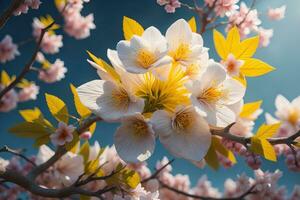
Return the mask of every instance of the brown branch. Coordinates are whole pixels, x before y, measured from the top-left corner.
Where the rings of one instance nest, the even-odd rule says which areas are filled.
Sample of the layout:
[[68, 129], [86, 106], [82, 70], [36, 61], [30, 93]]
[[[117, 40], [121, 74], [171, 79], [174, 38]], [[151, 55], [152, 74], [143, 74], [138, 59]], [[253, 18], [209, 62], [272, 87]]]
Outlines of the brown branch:
[[169, 165], [174, 162], [175, 159], [173, 159], [171, 160], [160, 168], [161, 169], [158, 169], [149, 177], [141, 181], [141, 183], [144, 183], [152, 179], [153, 179], [157, 178], [161, 171], [167, 167]]
[[24, 3], [25, 0], [12, 0], [9, 6], [0, 17], [0, 29], [3, 28], [3, 27], [9, 19], [13, 14], [16, 9], [19, 8], [22, 3]]
[[16, 86], [25, 76], [30, 70], [30, 68], [33, 63], [34, 62], [38, 52], [40, 48], [41, 43], [46, 32], [51, 28], [54, 23], [53, 21], [52, 23], [45, 28], [41, 30], [41, 33], [35, 48], [35, 50], [33, 54], [30, 59], [24, 67], [20, 74], [18, 75], [14, 81], [13, 81], [6, 87], [0, 92], [0, 102], [2, 98], [7, 92], [8, 92]]
[[230, 198], [225, 198], [227, 197], [221, 198], [208, 197], [192, 194], [191, 194], [187, 192], [180, 190], [179, 190], [168, 185], [164, 183], [158, 179], [159, 183], [161, 186], [161, 187], [182, 195], [188, 197], [195, 198], [193, 199], [208, 200], [242, 200], [247, 196], [256, 192], [254, 190], [255, 186], [254, 184], [251, 188], [239, 196]]
[[[56, 162], [66, 153], [67, 153], [67, 149], [63, 146], [59, 146], [61, 147], [58, 147], [54, 155], [48, 160], [44, 163], [34, 168], [28, 175], [29, 178], [33, 180], [39, 175], [43, 172], [45, 171]], [[85, 131], [87, 129], [94, 123], [101, 120], [101, 118], [97, 116], [93, 115], [89, 117], [76, 129], [76, 131], [79, 135]]]
[[115, 189], [114, 187], [106, 188], [95, 192], [86, 190], [82, 188], [73, 186], [71, 186], [59, 189], [50, 189], [42, 187], [37, 184], [32, 180], [29, 178], [24, 176], [18, 172], [10, 170], [5, 170], [7, 171], [0, 171], [0, 177], [9, 182], [16, 184], [21, 187], [25, 189], [33, 194], [44, 197], [53, 198], [62, 198], [69, 197], [73, 195], [82, 195], [101, 198], [104, 193], [111, 191]]
[[[251, 142], [251, 137], [244, 137], [235, 135], [230, 133], [230, 128], [235, 124], [233, 123], [224, 128], [211, 127], [211, 131], [212, 135], [216, 135], [230, 140], [238, 143], [242, 144], [247, 147]], [[296, 138], [300, 137], [300, 129], [299, 131], [292, 135], [287, 137], [269, 138], [268, 141], [273, 145], [281, 144], [292, 145], [296, 143], [295, 140]]]
[[21, 150], [17, 150], [10, 148], [9, 147], [5, 145], [5, 146], [0, 149], [0, 152], [7, 152], [22, 158], [33, 165], [34, 166], [36, 166], [36, 164], [31, 160], [21, 153], [23, 151]]

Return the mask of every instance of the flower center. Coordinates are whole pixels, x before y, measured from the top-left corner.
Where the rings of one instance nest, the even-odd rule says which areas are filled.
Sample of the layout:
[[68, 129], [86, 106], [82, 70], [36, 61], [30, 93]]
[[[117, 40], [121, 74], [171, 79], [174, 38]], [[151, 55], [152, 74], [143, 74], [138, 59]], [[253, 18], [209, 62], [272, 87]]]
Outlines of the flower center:
[[67, 130], [65, 129], [61, 130], [61, 131], [59, 135], [59, 140], [65, 140], [69, 134]]
[[294, 126], [296, 126], [299, 120], [299, 116], [300, 117], [297, 111], [294, 110], [290, 112], [288, 118], [288, 122]]
[[147, 50], [143, 49], [139, 51], [137, 55], [136, 61], [139, 67], [140, 66], [144, 68], [147, 69], [155, 62], [155, 57], [153, 53]]
[[211, 87], [203, 91], [201, 95], [197, 98], [200, 101], [202, 101], [209, 104], [213, 104], [220, 100], [224, 95], [224, 93], [220, 88], [216, 87]]
[[133, 124], [133, 129], [134, 129], [136, 134], [139, 135], [140, 135], [146, 132], [148, 127], [146, 123], [144, 121], [138, 120], [139, 121], [135, 121]]
[[178, 113], [177, 113], [175, 118], [172, 124], [173, 128], [177, 130], [186, 130], [192, 123], [192, 118], [193, 118], [191, 113], [186, 111], [182, 111]]
[[189, 45], [187, 44], [181, 43], [175, 51], [171, 51], [169, 54], [175, 61], [186, 60], [191, 52]]
[[127, 92], [124, 88], [120, 87], [117, 89], [112, 91], [112, 97], [114, 105], [119, 108], [127, 108], [129, 106], [130, 100], [130, 99]]

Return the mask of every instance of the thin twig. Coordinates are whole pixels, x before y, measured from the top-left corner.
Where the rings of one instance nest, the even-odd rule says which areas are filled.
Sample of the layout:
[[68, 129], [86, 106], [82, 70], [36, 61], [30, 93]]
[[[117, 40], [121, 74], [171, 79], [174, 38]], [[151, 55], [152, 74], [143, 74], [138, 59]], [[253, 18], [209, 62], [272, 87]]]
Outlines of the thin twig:
[[9, 147], [5, 145], [5, 146], [0, 149], [0, 152], [7, 152], [22, 158], [33, 165], [34, 166], [36, 166], [36, 164], [31, 160], [21, 153], [23, 151], [21, 150], [17, 150], [10, 148]]
[[141, 181], [141, 183], [144, 183], [152, 179], [157, 178], [160, 173], [164, 169], [169, 165], [174, 162], [175, 159], [173, 159], [171, 160], [160, 168], [161, 169], [158, 169], [149, 177]]
[[24, 3], [25, 0], [12, 0], [10, 5], [9, 6], [0, 17], [0, 29], [3, 28], [3, 27], [9, 19], [13, 14], [17, 8], [19, 8], [22, 3]]
[[236, 25], [238, 26], [242, 25], [244, 23], [251, 11], [254, 7], [256, 3], [256, 0], [252, 0], [252, 2], [251, 6], [250, 6], [248, 11], [242, 21], [238, 24]]
[[42, 29], [41, 34], [39, 38], [34, 52], [32, 56], [25, 66], [24, 67], [20, 74], [18, 75], [14, 81], [13, 81], [5, 88], [0, 92], [0, 102], [2, 98], [7, 92], [8, 92], [16, 86], [25, 76], [30, 70], [30, 68], [33, 63], [34, 62], [38, 52], [40, 48], [41, 43], [46, 32], [51, 28], [54, 23], [53, 21], [51, 24], [46, 27], [47, 28]]

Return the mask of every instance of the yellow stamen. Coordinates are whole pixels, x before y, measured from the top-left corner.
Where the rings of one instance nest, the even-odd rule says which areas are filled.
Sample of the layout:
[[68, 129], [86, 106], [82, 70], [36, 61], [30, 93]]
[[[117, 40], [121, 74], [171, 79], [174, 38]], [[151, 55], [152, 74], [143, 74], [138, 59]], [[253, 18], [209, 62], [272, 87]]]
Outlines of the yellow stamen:
[[173, 51], [169, 52], [169, 54], [175, 61], [186, 60], [191, 52], [189, 45], [187, 44], [182, 43], [182, 45], [181, 43], [175, 51]]
[[124, 88], [120, 87], [112, 91], [112, 97], [114, 106], [116, 106], [118, 108], [128, 108], [130, 101], [130, 99], [127, 92]]
[[207, 89], [198, 97], [199, 102], [200, 101], [202, 101], [209, 104], [213, 104], [220, 100], [224, 95], [224, 90], [223, 92], [220, 88], [216, 87], [211, 87]]
[[183, 111], [176, 113], [176, 116], [174, 120], [172, 125], [174, 129], [179, 130], [187, 130], [185, 129], [189, 128], [193, 121], [193, 117], [191, 112], [186, 111]]
[[144, 68], [147, 69], [155, 62], [155, 57], [153, 53], [147, 50], [143, 49], [144, 50], [140, 50], [137, 55], [136, 61], [139, 67], [140, 66]]
[[140, 135], [147, 132], [147, 129], [148, 127], [145, 121], [139, 120], [135, 121], [133, 124], [133, 128], [136, 134]]
[[290, 111], [288, 118], [288, 122], [294, 126], [298, 124], [297, 123], [299, 122], [299, 117], [300, 117], [298, 112], [294, 110]]

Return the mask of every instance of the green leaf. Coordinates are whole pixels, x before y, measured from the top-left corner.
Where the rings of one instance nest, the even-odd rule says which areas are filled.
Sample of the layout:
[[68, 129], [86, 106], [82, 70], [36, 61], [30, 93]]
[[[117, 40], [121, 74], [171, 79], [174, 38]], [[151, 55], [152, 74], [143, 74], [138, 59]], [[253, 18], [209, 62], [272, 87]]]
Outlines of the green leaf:
[[49, 135], [49, 134], [46, 128], [41, 125], [37, 123], [29, 122], [22, 122], [10, 128], [9, 131], [10, 132], [18, 136], [19, 137], [34, 138], [38, 138], [42, 136]]
[[68, 124], [69, 117], [68, 110], [65, 103], [59, 98], [53, 95], [47, 94], [45, 94], [46, 100], [49, 110], [54, 117], [59, 121], [61, 121], [67, 124]]

